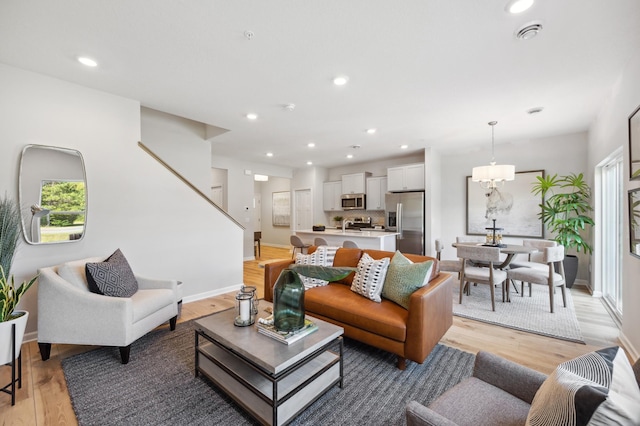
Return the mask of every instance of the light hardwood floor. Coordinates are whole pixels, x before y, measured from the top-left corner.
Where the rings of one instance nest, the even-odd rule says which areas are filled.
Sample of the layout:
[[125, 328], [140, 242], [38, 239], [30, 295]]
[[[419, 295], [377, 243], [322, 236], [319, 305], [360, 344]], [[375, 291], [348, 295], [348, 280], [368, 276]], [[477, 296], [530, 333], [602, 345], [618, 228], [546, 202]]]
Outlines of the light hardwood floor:
[[[474, 353], [480, 350], [490, 351], [547, 374], [559, 363], [598, 348], [618, 344], [618, 330], [599, 300], [591, 297], [584, 289], [575, 288], [571, 290], [579, 322], [587, 345], [578, 344], [508, 329], [454, 316], [454, 323], [440, 343]], [[28, 342], [23, 345], [23, 387], [18, 391], [15, 406], [10, 406], [10, 396], [0, 392], [0, 425], [73, 425], [77, 424], [71, 404], [61, 366], [61, 360], [71, 355], [92, 349], [91, 347], [70, 345], [53, 345], [50, 360], [42, 363], [36, 342]], [[233, 306], [234, 302], [232, 293], [183, 305], [180, 323]], [[263, 294], [263, 270], [257, 264], [264, 260], [290, 257], [290, 253], [285, 249], [262, 246], [262, 258], [244, 263], [244, 283], [258, 286], [260, 298]], [[9, 367], [0, 367], [0, 384], [9, 383]], [[135, 362], [136, 352], [132, 349], [131, 362]]]

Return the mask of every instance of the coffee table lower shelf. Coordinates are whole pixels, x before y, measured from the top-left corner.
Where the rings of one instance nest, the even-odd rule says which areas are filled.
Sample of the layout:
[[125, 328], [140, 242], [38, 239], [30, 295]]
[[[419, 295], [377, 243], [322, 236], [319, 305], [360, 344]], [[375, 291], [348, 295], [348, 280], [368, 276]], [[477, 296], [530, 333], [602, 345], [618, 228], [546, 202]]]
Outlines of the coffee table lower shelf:
[[342, 337], [338, 337], [280, 373], [274, 375], [265, 371], [241, 355], [232, 351], [210, 338], [204, 333], [196, 330], [196, 377], [200, 372], [240, 405], [260, 422], [267, 425], [285, 425], [336, 384], [343, 388], [342, 366], [343, 344]]

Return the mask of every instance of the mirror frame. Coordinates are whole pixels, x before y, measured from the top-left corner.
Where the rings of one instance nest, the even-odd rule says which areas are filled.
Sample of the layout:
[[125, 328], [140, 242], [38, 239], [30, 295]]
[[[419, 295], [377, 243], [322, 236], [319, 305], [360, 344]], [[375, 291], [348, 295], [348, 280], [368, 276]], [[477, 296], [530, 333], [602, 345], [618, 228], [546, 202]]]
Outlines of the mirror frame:
[[630, 238], [629, 243], [629, 247], [631, 255], [640, 258], [640, 188], [628, 190], [629, 216], [629, 234]]
[[[21, 154], [19, 169], [18, 184], [18, 199], [20, 207], [22, 231], [24, 240], [31, 245], [38, 245], [59, 244], [79, 242], [84, 239], [87, 227], [88, 207], [88, 190], [87, 177], [84, 159], [80, 151], [73, 149], [46, 145], [30, 144], [24, 147]], [[46, 242], [33, 242], [31, 238], [27, 238], [27, 222], [26, 211], [31, 211], [31, 202], [28, 206], [23, 204], [25, 203], [23, 192], [23, 179], [25, 155], [27, 150], [35, 148], [47, 150], [51, 150], [73, 155], [79, 157], [84, 183], [85, 197], [84, 222], [83, 231], [79, 238], [66, 240]], [[61, 181], [65, 181], [65, 179], [58, 179]]]
[[635, 180], [640, 179], [640, 105], [629, 117], [628, 122], [629, 150], [629, 176], [630, 180]]

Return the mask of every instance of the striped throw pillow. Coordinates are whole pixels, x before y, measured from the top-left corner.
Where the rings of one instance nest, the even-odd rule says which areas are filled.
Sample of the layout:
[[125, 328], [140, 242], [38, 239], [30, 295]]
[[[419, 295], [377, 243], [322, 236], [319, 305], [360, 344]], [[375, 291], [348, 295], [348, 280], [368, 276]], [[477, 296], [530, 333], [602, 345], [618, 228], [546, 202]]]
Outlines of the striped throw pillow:
[[357, 266], [355, 276], [352, 282], [351, 290], [358, 294], [362, 295], [375, 302], [381, 302], [381, 294], [390, 260], [389, 258], [384, 258], [379, 260], [375, 260], [365, 252], [361, 258]]

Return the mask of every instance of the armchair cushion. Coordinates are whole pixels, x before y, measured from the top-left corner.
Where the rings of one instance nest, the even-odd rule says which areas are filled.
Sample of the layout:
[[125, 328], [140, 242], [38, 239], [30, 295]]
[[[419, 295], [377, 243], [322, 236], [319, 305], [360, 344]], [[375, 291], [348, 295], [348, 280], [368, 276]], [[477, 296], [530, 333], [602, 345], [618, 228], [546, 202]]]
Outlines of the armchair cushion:
[[97, 263], [86, 263], [86, 273], [89, 289], [95, 293], [115, 297], [130, 297], [136, 293], [138, 289], [138, 284], [129, 264], [119, 248], [103, 262]]
[[66, 262], [58, 268], [58, 275], [78, 289], [88, 291], [88, 284], [85, 265], [89, 262], [102, 262], [105, 257], [92, 257], [84, 259]]
[[616, 346], [592, 352], [560, 364], [542, 385], [533, 400], [527, 422], [530, 426], [551, 424], [558, 425], [640, 424], [640, 391], [635, 380], [632, 368], [623, 350]]

